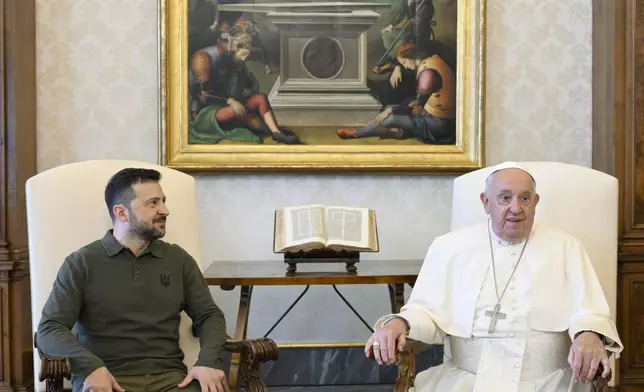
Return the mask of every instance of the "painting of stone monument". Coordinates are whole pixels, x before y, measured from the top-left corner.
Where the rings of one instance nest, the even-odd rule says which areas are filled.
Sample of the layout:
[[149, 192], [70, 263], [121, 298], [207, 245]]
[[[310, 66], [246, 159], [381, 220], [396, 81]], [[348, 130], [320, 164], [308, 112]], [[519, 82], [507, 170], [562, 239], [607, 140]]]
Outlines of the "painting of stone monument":
[[412, 171], [458, 172], [482, 167], [482, 124], [484, 80], [484, 0], [346, 0], [342, 1], [208, 0], [160, 0], [161, 56], [160, 60], [161, 102], [161, 155], [165, 164], [173, 167], [206, 171], [210, 169], [324, 170], [335, 168], [363, 170], [401, 169]]

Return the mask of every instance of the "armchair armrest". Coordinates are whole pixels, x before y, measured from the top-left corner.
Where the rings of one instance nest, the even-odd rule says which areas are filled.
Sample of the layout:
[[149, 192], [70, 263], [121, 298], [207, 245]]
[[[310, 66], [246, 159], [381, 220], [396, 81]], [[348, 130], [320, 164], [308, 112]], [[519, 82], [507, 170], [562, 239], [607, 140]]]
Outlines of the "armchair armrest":
[[[394, 392], [407, 392], [410, 388], [414, 386], [415, 374], [415, 357], [417, 353], [425, 351], [431, 347], [430, 345], [407, 338], [405, 348], [397, 355], [398, 371], [398, 376], [395, 382]], [[595, 380], [592, 382], [590, 392], [608, 392], [608, 381], [600, 376], [604, 370], [604, 366], [600, 363], [596, 373]]]
[[230, 353], [240, 353], [240, 369], [239, 373], [245, 381], [245, 390], [248, 392], [266, 392], [267, 388], [265, 383], [261, 377], [260, 370], [260, 363], [277, 360], [279, 356], [279, 352], [277, 344], [272, 340], [268, 338], [261, 338], [250, 340], [228, 340], [224, 345], [224, 349]]
[[64, 379], [71, 380], [71, 362], [69, 358], [47, 356], [37, 347], [37, 334], [34, 332], [34, 346], [37, 350], [41, 362], [41, 366], [39, 372], [39, 382], [46, 381], [46, 392], [61, 392], [65, 389], [63, 383]]
[[[266, 338], [246, 340], [228, 340], [224, 345], [224, 349], [230, 353], [240, 353], [240, 373], [245, 381], [245, 388], [247, 392], [266, 392], [267, 388], [260, 374], [260, 363], [277, 360], [279, 356], [279, 352], [277, 344], [273, 340]], [[46, 381], [46, 392], [63, 392], [63, 383], [64, 379], [71, 380], [71, 362], [69, 358], [61, 358], [49, 356], [43, 353], [37, 346], [36, 334], [34, 334], [34, 346], [37, 350], [41, 361], [41, 366], [39, 374], [39, 381]]]

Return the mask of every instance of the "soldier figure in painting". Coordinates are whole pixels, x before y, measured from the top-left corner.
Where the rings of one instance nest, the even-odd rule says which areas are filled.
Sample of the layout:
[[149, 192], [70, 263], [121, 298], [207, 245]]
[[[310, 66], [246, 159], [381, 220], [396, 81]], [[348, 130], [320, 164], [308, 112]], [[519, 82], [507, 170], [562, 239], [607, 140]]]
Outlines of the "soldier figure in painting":
[[417, 52], [415, 44], [406, 43], [399, 46], [397, 53], [398, 62], [407, 69], [416, 70], [417, 94], [397, 106], [389, 107], [376, 116], [375, 120], [359, 130], [341, 128], [337, 130], [337, 135], [342, 139], [373, 137], [402, 139], [412, 137], [424, 143], [431, 144], [455, 144], [456, 108], [456, 86], [455, 67], [444, 44], [438, 41], [430, 41], [427, 51], [429, 55]]
[[404, 67], [398, 62], [397, 53], [400, 45], [406, 43], [415, 43], [420, 54], [428, 47], [430, 40], [435, 39], [433, 28], [437, 21], [433, 20], [435, 13], [435, 8], [432, 0], [392, 0], [393, 17], [389, 24], [381, 30], [380, 35], [385, 52], [372, 68], [368, 78], [368, 84], [374, 95], [382, 105], [383, 110], [387, 105], [398, 105], [407, 97], [414, 94], [416, 89], [415, 72]]
[[276, 117], [265, 94], [259, 92], [259, 84], [253, 73], [248, 70], [245, 63], [251, 54], [252, 44], [251, 36], [244, 31], [235, 35], [223, 34], [217, 44], [197, 51], [190, 58], [191, 82], [191, 95], [192, 135], [198, 135], [208, 139], [212, 143], [225, 139], [229, 140], [261, 143], [261, 136], [271, 135], [276, 142], [287, 144], [300, 144], [297, 136], [291, 132], [279, 127]]
[[396, 54], [399, 46], [404, 43], [414, 43], [419, 47], [419, 51], [422, 52], [422, 48], [426, 47], [429, 41], [434, 39], [432, 27], [435, 10], [432, 0], [396, 0], [391, 3], [394, 10], [394, 16], [390, 24], [381, 30], [381, 38], [385, 49], [385, 53], [377, 64], [372, 68], [372, 72], [377, 74], [388, 71], [392, 71], [397, 63], [397, 58]]

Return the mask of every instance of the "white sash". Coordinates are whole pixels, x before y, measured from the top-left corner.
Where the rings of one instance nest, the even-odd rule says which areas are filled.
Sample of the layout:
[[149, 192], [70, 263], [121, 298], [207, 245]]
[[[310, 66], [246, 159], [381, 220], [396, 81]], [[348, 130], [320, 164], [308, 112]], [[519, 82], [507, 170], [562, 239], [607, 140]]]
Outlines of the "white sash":
[[466, 339], [449, 336], [452, 361], [457, 367], [476, 374], [474, 392], [517, 392], [520, 382], [534, 382], [541, 378], [545, 377], [556, 370], [569, 366], [567, 359], [571, 343], [570, 339], [566, 333], [542, 333], [532, 334], [528, 337], [502, 338], [475, 338]]

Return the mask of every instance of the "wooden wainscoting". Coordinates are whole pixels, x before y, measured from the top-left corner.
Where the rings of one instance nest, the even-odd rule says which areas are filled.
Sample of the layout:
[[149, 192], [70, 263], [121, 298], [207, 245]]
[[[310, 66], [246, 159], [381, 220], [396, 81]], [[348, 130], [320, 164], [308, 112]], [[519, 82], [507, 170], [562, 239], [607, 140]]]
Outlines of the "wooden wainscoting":
[[36, 93], [35, 60], [35, 0], [0, 0], [0, 8], [3, 16], [0, 20], [0, 51], [3, 60], [0, 64], [0, 89], [2, 100], [0, 109], [0, 206], [0, 391], [18, 391], [31, 390], [33, 386], [32, 339], [29, 275], [29, 261], [26, 214], [25, 181], [36, 173]]
[[620, 182], [620, 224], [619, 267], [618, 326], [625, 348], [619, 361], [618, 378], [620, 391], [644, 391], [644, 2], [634, 0], [614, 0], [613, 58], [613, 89], [604, 91], [605, 94], [613, 94], [613, 121], [614, 173]]
[[620, 266], [620, 275], [619, 287], [622, 297], [620, 303], [620, 332], [625, 348], [623, 355], [620, 359], [620, 391], [627, 391], [644, 390], [644, 265], [641, 260], [632, 262], [624, 261]]

